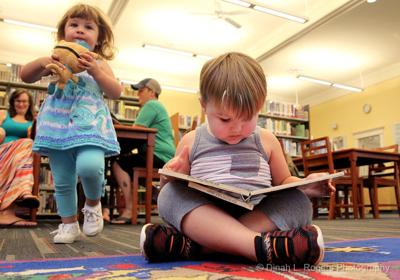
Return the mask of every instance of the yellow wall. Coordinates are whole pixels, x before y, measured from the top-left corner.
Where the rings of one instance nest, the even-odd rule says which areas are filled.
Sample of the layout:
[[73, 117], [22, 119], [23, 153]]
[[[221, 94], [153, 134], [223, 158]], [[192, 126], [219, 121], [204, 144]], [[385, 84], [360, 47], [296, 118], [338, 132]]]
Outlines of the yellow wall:
[[[313, 138], [327, 135], [331, 138], [338, 136], [344, 136], [348, 147], [355, 147], [353, 133], [381, 127], [384, 127], [384, 133], [383, 146], [394, 144], [393, 125], [400, 122], [400, 77], [376, 85], [371, 87], [360, 93], [351, 94], [310, 108], [310, 118], [311, 134]], [[366, 103], [371, 104], [372, 108], [371, 112], [368, 114], [363, 113], [362, 106]], [[332, 123], [337, 123], [338, 128], [335, 130], [331, 128]]]
[[[354, 133], [382, 127], [384, 131], [383, 142], [384, 146], [394, 144], [394, 139], [393, 128], [395, 123], [400, 123], [400, 77], [395, 78], [373, 86], [360, 93], [356, 93], [339, 98], [332, 101], [310, 107], [310, 120], [311, 134], [312, 138], [317, 138], [323, 136], [329, 136], [331, 140], [335, 137], [340, 136], [344, 136], [346, 147], [356, 147]], [[385, 203], [395, 203], [394, 193], [393, 188], [385, 188], [380, 196], [380, 202]], [[368, 114], [363, 113], [362, 108], [365, 103], [371, 104], [372, 108], [371, 112]], [[338, 126], [336, 130], [332, 129], [332, 123], [337, 123]]]
[[193, 117], [197, 115], [200, 119], [201, 111], [201, 107], [199, 101], [199, 95], [197, 94], [185, 93], [163, 90], [159, 98], [160, 102], [164, 104], [170, 116], [176, 113], [183, 115], [189, 115]]

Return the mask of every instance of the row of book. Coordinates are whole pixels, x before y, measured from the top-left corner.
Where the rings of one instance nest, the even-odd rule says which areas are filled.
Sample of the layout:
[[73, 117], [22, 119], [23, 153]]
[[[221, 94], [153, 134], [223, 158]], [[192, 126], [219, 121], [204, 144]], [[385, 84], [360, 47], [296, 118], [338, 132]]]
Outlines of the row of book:
[[289, 121], [283, 120], [272, 119], [263, 117], [258, 118], [258, 125], [261, 127], [265, 128], [270, 131], [277, 135], [286, 136], [293, 136], [307, 138], [309, 137], [309, 130], [307, 129], [305, 124], [299, 123], [294, 123]]
[[41, 164], [39, 175], [40, 189], [53, 190], [54, 190], [54, 182], [52, 174], [48, 166], [42, 165]]
[[295, 157], [296, 156], [301, 156], [301, 146], [300, 142], [296, 142], [289, 139], [280, 139], [281, 144], [285, 152], [291, 156]]
[[57, 213], [57, 208], [56, 203], [55, 196], [54, 192], [44, 191], [46, 190], [43, 190], [39, 191], [39, 197], [40, 205], [38, 209], [38, 214], [52, 214]]
[[119, 119], [127, 119], [134, 120], [138, 114], [139, 108], [137, 105], [133, 105], [127, 104], [128, 102], [121, 100], [115, 100], [105, 99], [105, 102], [111, 112]]
[[282, 116], [286, 117], [297, 118], [308, 120], [308, 111], [304, 108], [298, 105], [291, 103], [287, 103], [275, 101], [269, 101], [267, 100], [264, 105], [264, 108], [262, 109], [262, 113], [278, 116]]
[[198, 123], [199, 125], [199, 116], [181, 115], [180, 113], [179, 118], [179, 128], [184, 129], [188, 129], [192, 128], [193, 124], [195, 125], [193, 126], [197, 126]]
[[[7, 65], [3, 64], [0, 64], [0, 79], [1, 81], [5, 81], [17, 83], [23, 83], [23, 82], [20, 77], [20, 70], [21, 72], [22, 65], [14, 64]], [[34, 84], [46, 86], [51, 81], [52, 77], [50, 76], [46, 76], [34, 83]]]

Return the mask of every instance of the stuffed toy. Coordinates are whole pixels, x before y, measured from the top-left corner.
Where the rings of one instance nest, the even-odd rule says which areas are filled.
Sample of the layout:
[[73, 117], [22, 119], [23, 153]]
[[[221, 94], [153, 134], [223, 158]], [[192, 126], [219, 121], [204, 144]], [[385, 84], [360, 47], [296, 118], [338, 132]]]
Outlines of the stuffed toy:
[[[58, 83], [57, 88], [62, 91], [69, 79], [75, 83], [78, 83], [79, 78], [72, 74], [78, 73], [84, 70], [78, 67], [78, 59], [81, 53], [89, 51], [89, 47], [87, 43], [83, 41], [69, 42], [62, 40], [53, 48], [53, 54], [57, 55], [60, 62], [67, 67], [63, 69], [56, 64], [53, 63], [46, 65], [46, 69], [49, 69], [57, 78], [51, 83]], [[96, 59], [98, 54], [92, 53]]]

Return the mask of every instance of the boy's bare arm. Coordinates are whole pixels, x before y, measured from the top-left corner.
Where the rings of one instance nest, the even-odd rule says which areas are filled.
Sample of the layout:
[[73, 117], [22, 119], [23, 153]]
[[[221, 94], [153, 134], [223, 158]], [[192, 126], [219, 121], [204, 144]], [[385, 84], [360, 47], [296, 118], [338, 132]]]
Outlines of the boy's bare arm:
[[[190, 167], [189, 156], [194, 141], [195, 131], [191, 131], [183, 136], [183, 137], [179, 143], [176, 152], [175, 157], [166, 163], [163, 168], [171, 170], [177, 172], [185, 174], [190, 174]], [[163, 186], [170, 181], [174, 179], [173, 178], [162, 175], [160, 179], [160, 185]]]

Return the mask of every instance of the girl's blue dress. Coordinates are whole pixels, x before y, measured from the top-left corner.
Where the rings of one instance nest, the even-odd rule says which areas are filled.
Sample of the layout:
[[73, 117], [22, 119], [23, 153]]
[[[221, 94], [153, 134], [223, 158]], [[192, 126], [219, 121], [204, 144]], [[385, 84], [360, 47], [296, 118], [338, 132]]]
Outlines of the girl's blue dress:
[[33, 150], [43, 155], [47, 155], [50, 150], [65, 150], [81, 146], [97, 146], [104, 150], [106, 156], [111, 156], [119, 154], [120, 149], [108, 107], [105, 104], [102, 91], [94, 79], [85, 71], [76, 75], [79, 79], [79, 83], [74, 83], [70, 79], [63, 90], [58, 90], [54, 84], [50, 84], [48, 90], [49, 94], [42, 105], [38, 117], [36, 133]]

